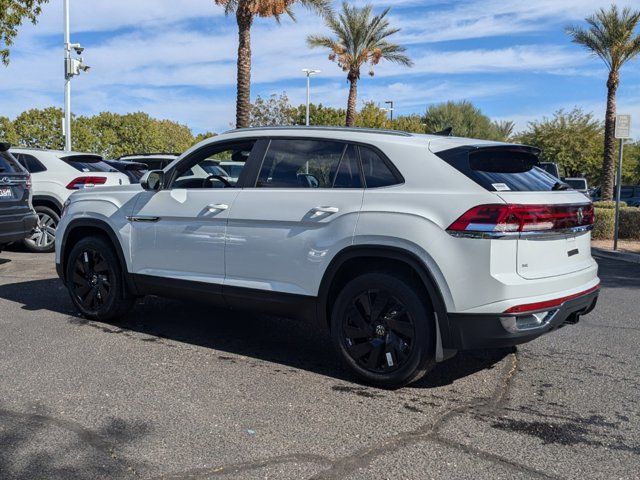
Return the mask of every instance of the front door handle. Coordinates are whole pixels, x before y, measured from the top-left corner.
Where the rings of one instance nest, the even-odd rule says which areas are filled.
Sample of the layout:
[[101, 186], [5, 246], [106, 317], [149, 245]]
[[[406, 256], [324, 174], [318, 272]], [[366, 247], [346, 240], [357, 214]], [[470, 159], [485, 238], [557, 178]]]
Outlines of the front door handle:
[[207, 206], [207, 208], [210, 212], [223, 211], [229, 209], [229, 205], [225, 204], [211, 204]]
[[330, 206], [324, 206], [320, 207], [317, 207], [312, 210], [317, 214], [334, 214], [339, 212], [339, 208]]

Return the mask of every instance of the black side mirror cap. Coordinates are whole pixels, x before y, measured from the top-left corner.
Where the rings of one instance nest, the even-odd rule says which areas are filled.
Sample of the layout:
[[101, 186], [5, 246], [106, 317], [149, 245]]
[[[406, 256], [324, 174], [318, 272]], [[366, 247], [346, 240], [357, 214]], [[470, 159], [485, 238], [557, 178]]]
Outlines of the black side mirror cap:
[[142, 178], [140, 182], [141, 185], [144, 190], [153, 191], [158, 191], [164, 188], [165, 179], [165, 175], [163, 170], [151, 170], [146, 173]]
[[9, 150], [11, 148], [11, 144], [7, 142], [0, 142], [0, 152], [5, 152]]

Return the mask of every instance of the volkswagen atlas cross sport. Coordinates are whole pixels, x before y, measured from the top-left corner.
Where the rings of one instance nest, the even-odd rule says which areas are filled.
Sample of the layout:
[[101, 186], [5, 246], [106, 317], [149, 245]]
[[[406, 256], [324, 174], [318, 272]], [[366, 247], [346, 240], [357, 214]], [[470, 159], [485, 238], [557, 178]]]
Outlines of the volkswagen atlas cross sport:
[[[599, 286], [597, 267], [589, 252], [594, 210], [587, 198], [537, 167], [539, 151], [533, 147], [461, 138], [354, 129], [281, 127], [237, 130], [211, 138], [190, 149], [163, 170], [147, 172], [140, 186], [119, 186], [74, 193], [67, 202], [56, 240], [56, 267], [80, 313], [91, 320], [113, 320], [124, 316], [138, 296], [150, 295], [171, 296], [238, 309], [250, 309], [315, 321], [329, 330], [341, 359], [365, 382], [392, 389], [414, 381], [459, 350], [517, 345], [576, 321], [595, 307]], [[213, 161], [244, 163], [236, 183], [197, 166]]]

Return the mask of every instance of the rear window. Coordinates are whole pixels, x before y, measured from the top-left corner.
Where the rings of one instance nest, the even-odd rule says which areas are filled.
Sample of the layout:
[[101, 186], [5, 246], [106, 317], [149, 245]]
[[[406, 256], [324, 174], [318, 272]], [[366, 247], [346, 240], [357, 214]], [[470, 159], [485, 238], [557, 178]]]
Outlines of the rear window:
[[468, 147], [464, 147], [440, 152], [437, 155], [465, 175], [489, 191], [550, 191], [570, 188], [558, 179], [540, 168], [537, 155], [529, 149], [511, 148], [492, 148], [476, 149]]
[[102, 160], [102, 157], [98, 156], [84, 155], [76, 155], [74, 156], [62, 157], [61, 160], [79, 171], [87, 173], [90, 172], [117, 172], [118, 170], [112, 167]]
[[17, 161], [10, 152], [2, 151], [0, 154], [0, 174], [5, 173], [23, 173], [23, 171], [20, 167]]

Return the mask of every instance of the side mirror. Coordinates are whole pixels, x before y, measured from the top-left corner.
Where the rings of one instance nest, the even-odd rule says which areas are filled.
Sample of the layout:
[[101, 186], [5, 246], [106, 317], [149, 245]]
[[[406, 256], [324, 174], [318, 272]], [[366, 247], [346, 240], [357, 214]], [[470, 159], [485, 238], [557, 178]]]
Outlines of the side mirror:
[[160, 170], [151, 170], [146, 173], [141, 179], [140, 183], [143, 189], [151, 191], [157, 191], [161, 190], [164, 186], [165, 176], [164, 171]]

